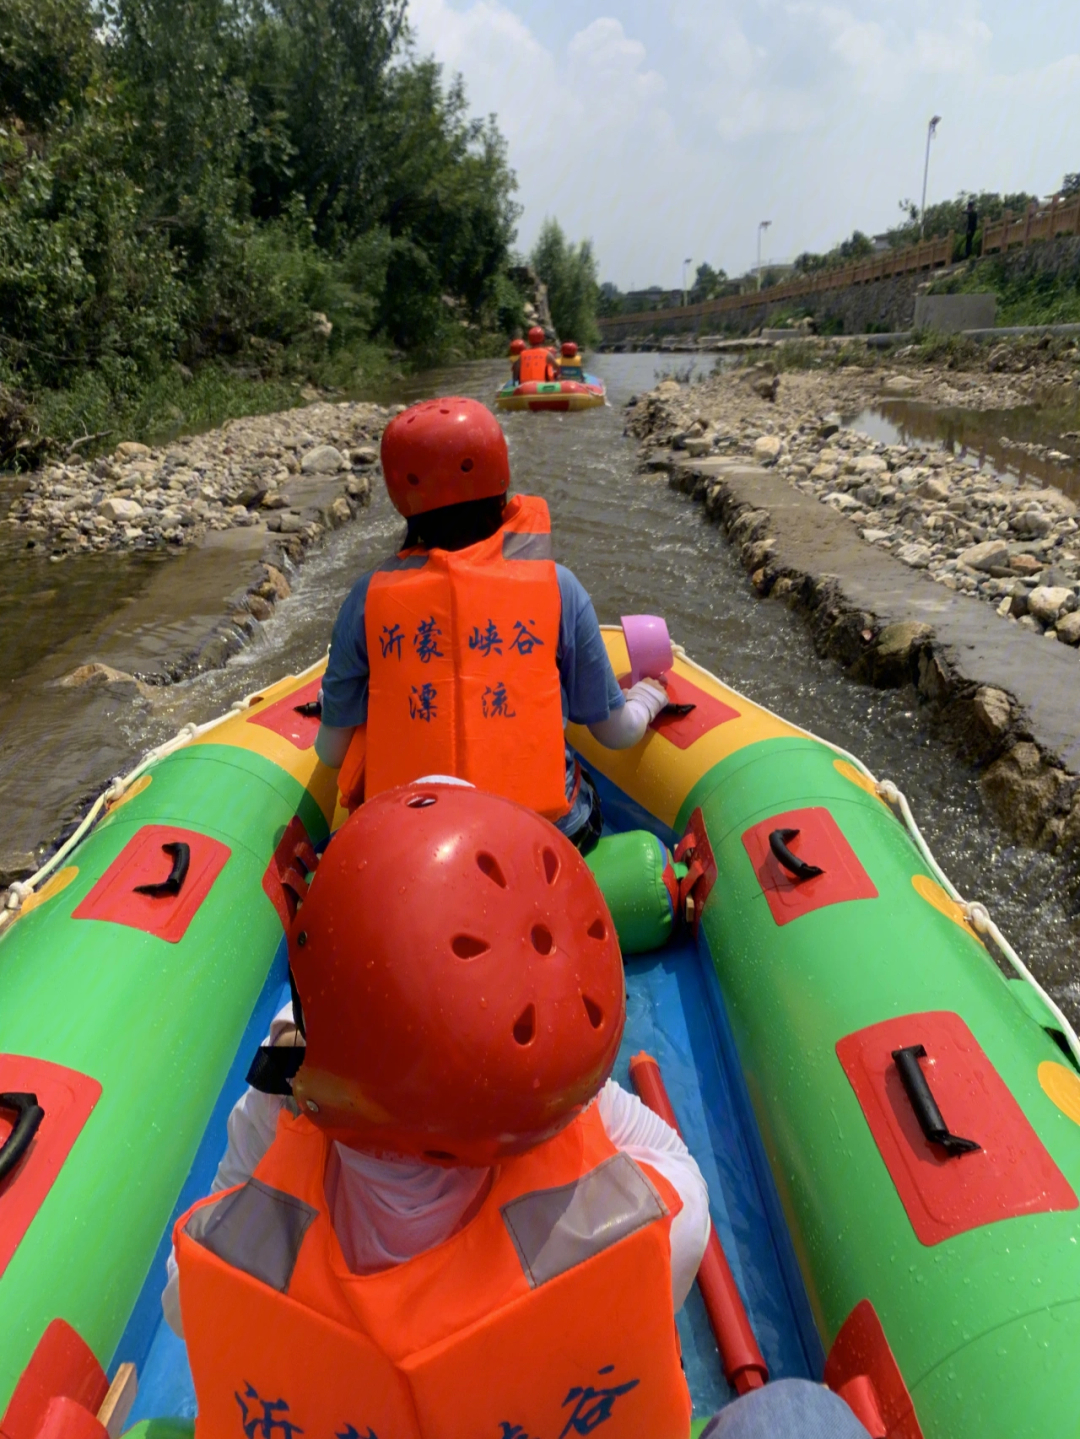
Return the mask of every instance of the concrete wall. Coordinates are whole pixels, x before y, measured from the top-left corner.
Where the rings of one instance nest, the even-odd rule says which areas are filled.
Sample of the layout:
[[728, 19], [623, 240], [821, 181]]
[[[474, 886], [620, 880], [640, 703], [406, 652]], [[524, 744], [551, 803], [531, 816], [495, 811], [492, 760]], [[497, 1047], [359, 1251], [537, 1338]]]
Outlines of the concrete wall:
[[991, 292], [934, 295], [920, 295], [915, 299], [914, 326], [917, 330], [930, 330], [953, 335], [963, 330], [992, 328], [995, 322], [996, 308], [996, 295]]
[[[761, 300], [723, 317], [723, 335], [744, 336], [768, 323], [770, 316], [793, 311], [812, 314], [822, 328], [839, 325], [842, 333], [852, 334], [876, 331], [900, 331], [914, 328], [916, 298], [937, 278], [924, 272], [849, 287], [778, 304], [769, 303], [768, 291], [762, 292]], [[1041, 273], [1080, 282], [1080, 236], [1061, 236], [1052, 241], [1037, 242], [987, 259], [1004, 280], [1024, 279]], [[721, 333], [720, 316], [703, 319], [606, 327], [604, 345], [647, 347], [651, 341], [668, 335]], [[979, 296], [941, 297], [976, 300]], [[973, 322], [963, 328], [981, 328], [982, 324]]]
[[770, 302], [768, 290], [761, 292], [761, 298], [736, 311], [720, 316], [689, 316], [684, 320], [676, 316], [663, 321], [629, 323], [625, 325], [605, 323], [603, 347], [642, 346], [649, 340], [680, 335], [711, 335], [742, 336], [769, 324], [771, 316], [795, 313], [811, 313], [822, 328], [839, 329], [841, 333], [855, 334], [875, 330], [906, 330], [912, 327], [916, 292], [929, 284], [932, 277], [924, 272], [901, 276], [780, 302]]

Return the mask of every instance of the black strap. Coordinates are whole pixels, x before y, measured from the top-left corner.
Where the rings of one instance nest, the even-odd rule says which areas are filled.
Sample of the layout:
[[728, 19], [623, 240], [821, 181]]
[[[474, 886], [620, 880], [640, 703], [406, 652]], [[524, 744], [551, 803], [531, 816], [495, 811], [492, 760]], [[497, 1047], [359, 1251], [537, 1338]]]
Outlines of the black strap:
[[262, 1093], [291, 1097], [292, 1093], [291, 1082], [304, 1062], [306, 1049], [304, 1045], [282, 1046], [267, 1045], [259, 1047], [245, 1078], [249, 1086]]

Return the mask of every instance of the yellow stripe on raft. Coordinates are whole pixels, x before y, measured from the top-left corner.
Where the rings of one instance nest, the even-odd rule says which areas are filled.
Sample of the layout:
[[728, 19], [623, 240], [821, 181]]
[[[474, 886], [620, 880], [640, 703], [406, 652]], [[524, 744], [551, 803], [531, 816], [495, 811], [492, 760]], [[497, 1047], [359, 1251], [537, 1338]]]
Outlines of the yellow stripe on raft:
[[579, 411], [602, 406], [606, 403], [603, 395], [570, 395], [496, 396], [496, 406], [501, 409], [515, 411], [534, 411], [551, 410], [559, 412]]
[[325, 658], [298, 676], [289, 676], [262, 691], [247, 708], [225, 717], [221, 722], [191, 741], [193, 745], [207, 744], [233, 746], [259, 755], [290, 775], [311, 793], [333, 831], [347, 817], [347, 813], [338, 809], [337, 771], [328, 770], [317, 758], [313, 746], [303, 751], [266, 726], [250, 722], [274, 704], [307, 685], [324, 673], [326, 662]]
[[[745, 747], [779, 737], [800, 737], [802, 732], [749, 701], [680, 653], [676, 655], [673, 672], [737, 711], [739, 716], [715, 727], [683, 750], [651, 729], [639, 745], [630, 750], [613, 751], [601, 746], [583, 726], [569, 725], [567, 733], [569, 741], [591, 767], [599, 771], [672, 829], [680, 810], [692, 788], [710, 768]], [[600, 627], [616, 676], [628, 673], [630, 667], [621, 625]]]

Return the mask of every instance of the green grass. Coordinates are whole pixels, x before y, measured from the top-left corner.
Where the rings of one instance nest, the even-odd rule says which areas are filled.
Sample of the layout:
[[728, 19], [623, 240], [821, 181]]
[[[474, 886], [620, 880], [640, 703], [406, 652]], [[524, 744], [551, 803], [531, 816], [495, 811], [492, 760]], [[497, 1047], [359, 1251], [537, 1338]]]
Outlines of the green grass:
[[444, 347], [440, 354], [404, 357], [383, 344], [365, 340], [321, 356], [285, 351], [271, 358], [265, 372], [252, 364], [206, 361], [192, 372], [176, 364], [140, 382], [138, 377], [112, 383], [99, 371], [83, 370], [63, 390], [41, 390], [25, 395], [31, 418], [44, 442], [24, 452], [14, 467], [25, 468], [62, 455], [79, 439], [78, 453], [86, 458], [111, 450], [124, 439], [159, 445], [178, 435], [210, 430], [233, 418], [288, 409], [305, 403], [304, 389], [312, 385], [326, 392], [329, 399], [384, 396], [388, 386], [408, 372], [435, 364], [505, 355], [506, 335], [470, 329]]
[[113, 448], [124, 439], [155, 443], [182, 431], [190, 432], [212, 428], [233, 417], [288, 408], [300, 402], [300, 384], [282, 379], [264, 379], [242, 375], [219, 364], [203, 365], [188, 381], [177, 370], [152, 379], [143, 388], [116, 395], [97, 373], [83, 373], [69, 389], [40, 392], [32, 398], [31, 407], [43, 436], [48, 437], [52, 450], [62, 452], [75, 441], [87, 436], [95, 437], [79, 446], [79, 453], [88, 456]]
[[1008, 326], [1080, 323], [1080, 271], [1069, 275], [1056, 275], [1046, 272], [1025, 273], [1018, 269], [1017, 256], [1015, 252], [1006, 259], [995, 257], [970, 261], [962, 271], [932, 285], [930, 294], [992, 292], [997, 296], [997, 326]]

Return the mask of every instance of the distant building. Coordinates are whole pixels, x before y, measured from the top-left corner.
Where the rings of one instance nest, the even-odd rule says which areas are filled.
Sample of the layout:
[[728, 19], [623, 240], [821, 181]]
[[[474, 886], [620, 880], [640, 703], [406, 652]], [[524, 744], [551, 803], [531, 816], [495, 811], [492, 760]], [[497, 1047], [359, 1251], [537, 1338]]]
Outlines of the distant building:
[[629, 313], [677, 307], [682, 304], [683, 294], [682, 290], [666, 290], [659, 286], [652, 286], [647, 289], [628, 291], [624, 298], [624, 310]]

